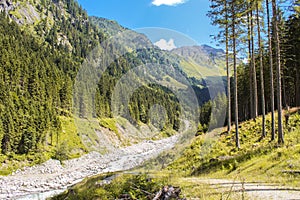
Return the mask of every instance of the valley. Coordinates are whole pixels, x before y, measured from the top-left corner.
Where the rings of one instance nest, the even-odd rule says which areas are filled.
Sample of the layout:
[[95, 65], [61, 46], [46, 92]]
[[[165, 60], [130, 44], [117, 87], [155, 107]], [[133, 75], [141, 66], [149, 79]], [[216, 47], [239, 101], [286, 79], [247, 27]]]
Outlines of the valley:
[[[220, 32], [209, 36], [215, 40], [210, 47], [207, 40], [201, 45], [188, 35], [175, 30], [159, 27], [145, 28], [133, 30], [123, 26], [118, 21], [98, 16], [92, 16], [81, 6], [82, 1], [70, 0], [0, 0], [0, 199], [43, 199], [50, 198], [54, 200], [79, 199], [152, 199], [166, 187], [180, 189], [177, 199], [233, 199], [300, 199], [300, 56], [300, 5], [298, 1], [289, 2], [289, 11], [283, 10], [287, 6], [276, 0], [205, 0], [211, 5], [205, 15]], [[194, 5], [195, 0], [183, 1], [179, 0], [172, 4], [156, 0], [149, 0], [149, 5], [142, 5], [153, 14], [143, 23], [157, 19], [158, 10], [170, 11]], [[109, 12], [117, 14], [139, 13], [131, 1], [129, 11], [113, 6]], [[194, 16], [192, 21], [181, 20], [179, 12], [171, 15], [178, 19], [174, 24], [187, 25], [202, 21]], [[107, 5], [111, 1], [104, 1], [101, 5]]]
[[8, 198], [19, 199], [27, 198], [32, 199], [46, 198], [44, 193], [45, 193], [51, 196], [57, 192], [61, 192], [65, 190], [70, 186], [81, 181], [85, 178], [102, 173], [124, 171], [139, 166], [149, 159], [154, 158], [162, 152], [171, 149], [175, 145], [178, 140], [178, 134], [169, 138], [156, 141], [145, 141], [138, 144], [123, 148], [117, 149], [113, 152], [104, 155], [94, 152], [89, 153], [79, 158], [61, 162], [57, 160], [49, 160], [41, 165], [37, 165], [18, 170], [11, 175], [0, 177], [0, 198], [4, 199]]

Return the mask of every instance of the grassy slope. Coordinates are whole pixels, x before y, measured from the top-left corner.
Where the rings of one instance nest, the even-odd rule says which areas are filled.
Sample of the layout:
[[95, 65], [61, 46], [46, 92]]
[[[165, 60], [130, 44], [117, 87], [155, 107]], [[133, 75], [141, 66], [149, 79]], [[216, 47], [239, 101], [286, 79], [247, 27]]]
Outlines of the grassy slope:
[[[72, 200], [82, 199], [88, 200], [89, 199], [120, 199], [122, 194], [126, 194], [130, 195], [132, 199], [138, 199], [142, 200], [151, 199], [155, 197], [156, 192], [160, 190], [161, 186], [166, 184], [167, 180], [163, 178], [159, 179], [153, 179], [149, 176], [142, 174], [135, 174], [137, 175], [129, 174], [116, 174], [112, 173], [110, 174], [106, 174], [95, 176], [85, 180], [69, 189], [69, 190], [51, 199], [59, 200], [68, 199]], [[113, 179], [110, 184], [103, 184], [103, 180], [110, 181], [110, 179]]]
[[[158, 177], [162, 175], [169, 177], [168, 182], [181, 187], [183, 193], [189, 199], [197, 198], [204, 199], [241, 199], [243, 195], [245, 199], [248, 199], [247, 194], [231, 192], [225, 193], [202, 181], [208, 178], [217, 178], [233, 180], [244, 182], [255, 182], [274, 183], [277, 185], [282, 185], [295, 187], [299, 187], [300, 175], [294, 174], [283, 173], [284, 170], [291, 170], [300, 171], [300, 114], [291, 115], [289, 126], [285, 128], [285, 144], [279, 147], [276, 141], [270, 142], [270, 116], [267, 116], [267, 137], [260, 141], [261, 131], [261, 117], [255, 121], [251, 120], [241, 124], [240, 130], [241, 150], [235, 148], [234, 131], [230, 134], [225, 133], [225, 128], [216, 129], [208, 134], [195, 137], [178, 158], [165, 169], [161, 169], [162, 166], [159, 160], [163, 159], [168, 160], [165, 156], [151, 163], [158, 165], [158, 170], [154, 172]], [[149, 165], [146, 168], [146, 173], [149, 173]], [[173, 157], [174, 152], [167, 154]]]
[[44, 162], [50, 158], [63, 159], [61, 160], [75, 158], [87, 152], [87, 149], [82, 142], [80, 135], [77, 132], [77, 130], [74, 118], [61, 116], [60, 119], [62, 129], [58, 133], [58, 142], [57, 139], [57, 134], [53, 135], [52, 140], [52, 146], [51, 143], [51, 135], [48, 135], [44, 143], [45, 145], [37, 147], [40, 149], [38, 153], [31, 153], [31, 152], [26, 155], [8, 154], [10, 155], [0, 155], [0, 163], [2, 163], [0, 167], [0, 175], [6, 175], [17, 169], [21, 168], [25, 166], [30, 166]]
[[182, 68], [187, 74], [190, 77], [194, 77], [198, 79], [201, 79], [210, 76], [219, 76], [220, 74], [222, 75], [226, 74], [223, 72], [225, 71], [220, 69], [220, 72], [218, 68], [208, 68], [200, 65], [191, 60], [187, 61], [188, 60], [182, 60], [180, 64]]
[[[241, 125], [240, 132], [241, 149], [237, 150], [234, 145], [234, 132], [228, 134], [220, 130], [212, 135], [203, 135], [194, 139], [189, 147], [184, 152], [182, 156], [169, 166], [169, 170], [178, 172], [183, 175], [200, 176], [219, 178], [244, 179], [247, 181], [261, 181], [293, 186], [297, 186], [300, 180], [300, 176], [296, 174], [291, 174], [283, 173], [284, 170], [300, 170], [300, 114], [295, 114], [290, 117], [290, 123], [289, 127], [291, 131], [285, 130], [285, 144], [281, 146], [277, 145], [276, 141], [270, 142], [270, 126], [267, 127], [267, 137], [260, 141], [261, 123], [261, 118], [257, 119], [255, 123], [253, 120], [245, 122]], [[270, 116], [266, 119], [270, 122]]]
[[[250, 181], [270, 183], [276, 183], [277, 185], [298, 186], [300, 179], [300, 175], [283, 173], [282, 170], [300, 170], [300, 114], [295, 114], [290, 117], [290, 124], [288, 128], [292, 131], [285, 130], [285, 145], [278, 146], [276, 141], [270, 142], [270, 125], [269, 127], [270, 116], [268, 116], [267, 137], [259, 141], [261, 129], [261, 120], [259, 117], [255, 122], [251, 120], [241, 124], [240, 130], [241, 142], [241, 149], [237, 150], [234, 145], [234, 131], [230, 134], [225, 133], [223, 128], [215, 130], [208, 134], [199, 136], [194, 138], [191, 143], [175, 161], [167, 167], [163, 169], [161, 163], [152, 161], [144, 169], [138, 169], [138, 171], [149, 175], [136, 176], [135, 178], [131, 176], [121, 176], [109, 185], [103, 186], [99, 186], [99, 181], [103, 179], [103, 175], [97, 176], [91, 179], [86, 179], [55, 199], [63, 199], [67, 197], [71, 199], [75, 199], [84, 196], [89, 200], [104, 194], [107, 198], [117, 194], [124, 193], [131, 194], [129, 193], [136, 190], [132, 186], [143, 188], [149, 191], [154, 188], [157, 189], [165, 185], [181, 186], [182, 191], [182, 195], [189, 199], [195, 198], [199, 199], [221, 199], [219, 198], [239, 199], [243, 196], [247, 199], [247, 194], [231, 192], [225, 193], [204, 182], [198, 181], [204, 178], [218, 178], [249, 182]], [[128, 188], [128, 182], [131, 184], [133, 179], [135, 184]], [[150, 177], [152, 181], [143, 181], [146, 177]], [[172, 156], [170, 152], [164, 156]], [[168, 159], [166, 158], [161, 157], [157, 159]], [[138, 185], [142, 182], [142, 185]], [[152, 190], [152, 193], [156, 190]]]

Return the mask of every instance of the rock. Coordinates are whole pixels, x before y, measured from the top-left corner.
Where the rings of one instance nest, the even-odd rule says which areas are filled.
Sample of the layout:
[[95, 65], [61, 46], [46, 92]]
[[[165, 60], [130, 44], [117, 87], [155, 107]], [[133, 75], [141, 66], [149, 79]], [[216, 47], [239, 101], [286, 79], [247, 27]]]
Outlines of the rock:
[[7, 15], [11, 9], [12, 11], [14, 8], [12, 1], [6, 0], [0, 0], [0, 12], [4, 12], [2, 11], [6, 12]]

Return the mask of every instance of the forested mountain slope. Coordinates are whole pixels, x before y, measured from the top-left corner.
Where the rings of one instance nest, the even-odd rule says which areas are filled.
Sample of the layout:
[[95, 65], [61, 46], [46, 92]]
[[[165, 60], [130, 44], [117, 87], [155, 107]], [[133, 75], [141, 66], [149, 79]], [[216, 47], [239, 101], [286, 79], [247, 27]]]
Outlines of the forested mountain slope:
[[64, 115], [69, 116], [72, 108], [72, 89], [75, 77], [82, 61], [89, 51], [104, 38], [103, 34], [89, 23], [86, 13], [75, 2], [71, 1], [66, 2], [60, 1], [1, 1], [0, 5], [1, 11], [1, 36], [0, 40], [1, 52], [1, 75], [0, 118], [1, 153], [8, 154], [14, 153], [19, 154], [41, 151], [47, 146], [55, 145], [54, 138], [57, 138], [62, 132], [61, 121], [58, 116]]
[[[206, 81], [202, 76], [190, 76], [190, 72], [186, 71], [182, 64], [184, 58], [179, 54], [161, 50], [153, 45], [149, 39], [144, 35], [125, 28], [113, 21], [95, 17], [89, 18], [86, 12], [73, 0], [24, 0], [20, 1], [0, 0], [1, 17], [0, 58], [0, 88], [1, 92], [0, 101], [0, 121], [1, 161], [6, 160], [8, 155], [34, 154], [38, 152], [48, 155], [41, 160], [53, 157], [64, 159], [79, 155], [87, 150], [82, 141], [82, 133], [77, 129], [73, 116], [77, 117], [88, 123], [92, 120], [97, 121], [100, 117], [100, 125], [111, 129], [115, 129], [103, 123], [117, 114], [127, 119], [133, 124], [153, 124], [163, 130], [178, 131], [181, 125], [182, 116], [196, 116], [198, 103], [202, 104], [210, 99]], [[151, 115], [152, 109], [160, 109], [154, 105], [162, 105], [165, 110], [164, 123], [160, 123]], [[132, 84], [140, 85], [132, 95], [124, 99], [121, 95], [126, 93]], [[95, 91], [85, 89], [89, 85], [79, 85], [95, 77]], [[78, 76], [84, 69], [85, 64], [97, 73]], [[113, 36], [121, 34], [121, 43], [104, 46], [113, 40]], [[111, 57], [104, 62], [99, 63], [99, 58], [104, 52], [108, 52]], [[114, 98], [121, 99], [116, 108], [112, 107]], [[133, 73], [137, 76], [134, 83], [127, 76]], [[122, 89], [120, 95], [114, 96], [116, 88]], [[218, 49], [214, 59], [223, 53]], [[149, 73], [141, 72], [143, 65]], [[209, 51], [204, 52], [206, 56], [214, 51]], [[189, 98], [192, 91], [195, 98]], [[104, 65], [106, 70], [101, 71]], [[210, 47], [201, 47], [207, 49]]]
[[59, 115], [67, 115], [71, 110], [73, 80], [83, 58], [92, 47], [104, 36], [99, 32], [87, 30], [89, 26], [86, 13], [74, 3], [65, 4], [56, 2], [38, 2], [22, 1], [12, 2], [3, 0], [1, 8], [5, 10], [1, 14], [1, 63], [1, 90], [3, 90], [1, 97], [1, 119], [2, 123], [1, 130], [1, 147], [2, 153], [26, 153], [39, 150], [39, 145], [50, 143], [50, 141], [46, 141], [47, 136], [57, 135], [61, 131]]

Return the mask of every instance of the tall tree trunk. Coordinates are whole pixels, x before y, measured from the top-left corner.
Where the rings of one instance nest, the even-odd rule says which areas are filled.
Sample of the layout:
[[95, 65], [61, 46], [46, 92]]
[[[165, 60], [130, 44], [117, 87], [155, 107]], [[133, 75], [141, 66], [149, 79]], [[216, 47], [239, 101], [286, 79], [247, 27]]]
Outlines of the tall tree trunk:
[[288, 100], [286, 92], [286, 85], [284, 77], [281, 77], [282, 83], [282, 102], [284, 107], [286, 107], [290, 104], [288, 104]]
[[273, 67], [273, 57], [272, 40], [270, 22], [270, 13], [269, 4], [269, 0], [266, 0], [267, 17], [268, 35], [268, 43], [269, 55], [270, 73], [270, 89], [271, 95], [270, 99], [271, 105], [271, 139], [272, 141], [275, 140], [275, 120], [274, 101], [274, 86]]
[[261, 40], [261, 34], [260, 25], [259, 12], [258, 1], [256, 1], [256, 17], [257, 23], [258, 41], [259, 50], [260, 64], [260, 73], [261, 91], [261, 97], [262, 121], [262, 133], [261, 138], [262, 138], [266, 137], [265, 122], [265, 103], [264, 86], [264, 81], [263, 58], [263, 48]]
[[278, 20], [276, 0], [272, 0], [273, 20], [274, 27], [275, 43], [276, 64], [277, 85], [277, 94], [278, 114], [278, 142], [279, 144], [283, 144], [284, 142], [283, 131], [282, 112], [282, 101], [281, 82], [281, 63], [280, 46], [280, 42], [278, 30]]
[[227, 0], [224, 0], [225, 5], [225, 15], [226, 25], [225, 29], [226, 49], [225, 51], [226, 55], [226, 60], [227, 78], [227, 117], [228, 121], [227, 132], [229, 133], [231, 130], [231, 100], [230, 83], [230, 74], [229, 57], [229, 34], [228, 19]]
[[[249, 96], [250, 102], [250, 118], [254, 119], [253, 102], [253, 86], [252, 73], [253, 75], [252, 68], [252, 57], [251, 40], [251, 29], [250, 18], [250, 14], [248, 11], [247, 16], [248, 32], [248, 53], [249, 71], [249, 86], [250, 98]], [[250, 9], [249, 4], [248, 5], [248, 10]]]
[[258, 115], [258, 101], [257, 86], [256, 69], [255, 56], [254, 39], [254, 31], [253, 14], [253, 6], [251, 2], [250, 17], [251, 31], [251, 35], [252, 53], [252, 60], [251, 65], [252, 63], [252, 68], [253, 76], [252, 74], [254, 89], [254, 108], [253, 106], [254, 112], [253, 110], [255, 119]]
[[236, 130], [235, 134], [236, 138], [235, 137], [236, 143], [236, 147], [239, 148], [240, 148], [239, 134], [238, 109], [238, 99], [237, 77], [237, 70], [236, 53], [237, 55], [236, 46], [236, 29], [235, 25], [236, 21], [235, 4], [235, 0], [233, 0], [232, 3], [232, 33], [233, 51], [233, 58], [234, 76], [234, 97], [235, 115], [235, 124]]
[[295, 88], [295, 92], [296, 96], [295, 99], [296, 103], [295, 101], [295, 106], [300, 106], [300, 84], [299, 73], [299, 69], [296, 67], [295, 66], [296, 70], [296, 77]]

